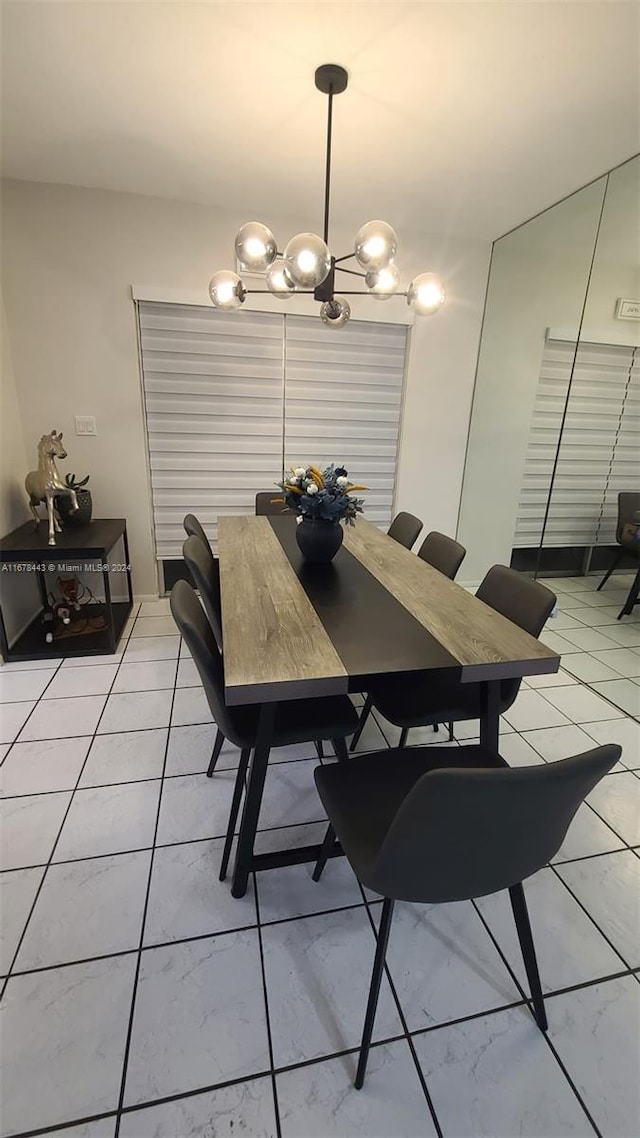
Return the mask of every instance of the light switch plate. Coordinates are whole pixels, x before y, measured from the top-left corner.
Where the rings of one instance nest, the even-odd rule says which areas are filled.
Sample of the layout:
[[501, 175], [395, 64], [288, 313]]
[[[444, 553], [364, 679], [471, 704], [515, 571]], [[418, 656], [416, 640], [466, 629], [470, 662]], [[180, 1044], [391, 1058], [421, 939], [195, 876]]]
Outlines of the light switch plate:
[[94, 416], [75, 416], [75, 426], [76, 436], [85, 435], [96, 436], [97, 434], [96, 420]]

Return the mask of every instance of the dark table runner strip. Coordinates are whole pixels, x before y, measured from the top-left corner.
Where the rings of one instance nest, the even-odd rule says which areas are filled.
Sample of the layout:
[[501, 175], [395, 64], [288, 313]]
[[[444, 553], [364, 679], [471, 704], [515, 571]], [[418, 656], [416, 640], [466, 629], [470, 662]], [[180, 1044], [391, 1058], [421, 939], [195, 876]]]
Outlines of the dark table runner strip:
[[314, 608], [352, 680], [351, 690], [360, 690], [358, 684], [370, 677], [407, 672], [424, 671], [430, 673], [447, 670], [453, 676], [460, 673], [460, 664], [376, 579], [351, 553], [342, 547], [330, 564], [316, 565], [305, 562], [297, 545], [294, 519], [287, 517], [270, 517], [270, 522], [297, 577]]

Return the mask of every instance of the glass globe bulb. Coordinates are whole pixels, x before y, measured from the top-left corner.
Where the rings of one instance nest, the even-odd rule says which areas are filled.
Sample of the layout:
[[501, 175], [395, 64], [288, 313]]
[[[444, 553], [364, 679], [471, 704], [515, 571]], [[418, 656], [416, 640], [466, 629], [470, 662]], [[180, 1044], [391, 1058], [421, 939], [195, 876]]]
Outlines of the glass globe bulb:
[[243, 225], [235, 236], [235, 250], [238, 260], [244, 269], [249, 271], [264, 272], [275, 260], [277, 253], [277, 244], [274, 236], [270, 229], [261, 223], [253, 221]]
[[416, 312], [422, 315], [431, 315], [436, 313], [444, 303], [446, 298], [446, 293], [439, 279], [433, 273], [423, 273], [414, 278], [409, 287], [407, 294], [407, 303], [413, 306]]
[[286, 299], [295, 293], [295, 286], [290, 279], [283, 261], [278, 261], [270, 265], [266, 273], [266, 281], [268, 289], [272, 292], [274, 296], [280, 299]]
[[320, 237], [312, 233], [302, 233], [293, 237], [288, 243], [284, 252], [284, 265], [290, 278], [297, 287], [303, 289], [313, 289], [322, 283], [326, 278], [331, 268], [331, 258], [328, 247]]
[[209, 283], [209, 295], [215, 307], [227, 310], [233, 310], [239, 308], [246, 298], [246, 289], [240, 277], [235, 273], [229, 270], [221, 270], [214, 274]]
[[393, 260], [397, 251], [398, 240], [394, 229], [386, 222], [379, 220], [374, 220], [363, 225], [356, 235], [354, 246], [355, 257], [364, 270], [378, 270], [387, 267]]
[[348, 301], [344, 297], [334, 296], [332, 300], [323, 303], [321, 307], [320, 313], [322, 321], [327, 325], [333, 328], [339, 328], [344, 327], [350, 318], [351, 314], [351, 309]]
[[382, 269], [367, 272], [365, 278], [365, 282], [370, 293], [374, 297], [381, 300], [387, 300], [395, 293], [398, 287], [400, 279], [398, 269], [392, 264]]

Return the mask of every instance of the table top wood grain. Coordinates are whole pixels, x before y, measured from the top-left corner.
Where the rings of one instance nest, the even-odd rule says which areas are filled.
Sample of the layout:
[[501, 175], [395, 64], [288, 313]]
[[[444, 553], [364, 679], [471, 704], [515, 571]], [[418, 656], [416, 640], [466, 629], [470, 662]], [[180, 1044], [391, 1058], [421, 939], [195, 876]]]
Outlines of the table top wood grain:
[[528, 633], [366, 521], [361, 520], [353, 527], [347, 527], [344, 545], [414, 617], [462, 666], [461, 680], [472, 682], [488, 678], [504, 678], [558, 670], [559, 655]]
[[226, 702], [233, 705], [367, 690], [367, 681], [374, 677], [421, 672], [447, 674], [466, 683], [557, 671], [559, 656], [361, 518], [346, 530], [343, 546], [331, 564], [320, 566], [306, 564], [298, 551], [293, 517], [220, 517], [218, 535], [222, 608]]
[[295, 698], [317, 694], [334, 694], [347, 691], [348, 679], [345, 668], [304, 589], [298, 580], [267, 517], [220, 517], [218, 524], [218, 551], [219, 555], [226, 701], [231, 704]]

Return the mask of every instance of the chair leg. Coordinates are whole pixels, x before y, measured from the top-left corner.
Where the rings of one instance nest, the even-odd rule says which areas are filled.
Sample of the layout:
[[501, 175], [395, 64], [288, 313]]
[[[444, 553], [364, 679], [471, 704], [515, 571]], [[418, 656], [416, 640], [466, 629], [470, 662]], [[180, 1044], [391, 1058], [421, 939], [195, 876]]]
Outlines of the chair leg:
[[386, 897], [383, 903], [382, 914], [377, 939], [377, 943], [363, 1033], [355, 1082], [356, 1089], [361, 1089], [363, 1085], [377, 1007], [387, 948], [393, 913], [394, 901]]
[[321, 740], [315, 740], [315, 746], [318, 758], [321, 762], [324, 757], [323, 746]]
[[331, 740], [334, 751], [339, 762], [349, 761], [349, 754], [345, 739], [343, 738], [337, 738]]
[[251, 752], [249, 748], [241, 750], [241, 756], [236, 778], [222, 859], [219, 877], [220, 881], [225, 880], [233, 842], [235, 828], [243, 792], [245, 788], [246, 775]]
[[212, 776], [225, 739], [225, 737], [221, 730], [218, 728], [211, 757], [206, 774], [210, 779]]
[[336, 835], [331, 824], [329, 824], [322, 844], [319, 856], [313, 871], [312, 878], [315, 882], [319, 881], [334, 844]]
[[438, 723], [434, 723], [433, 726], [433, 730], [434, 732], [438, 732], [439, 730], [439, 725]]
[[531, 993], [535, 1019], [542, 1031], [547, 1032], [548, 1026], [535, 950], [523, 887], [520, 883], [509, 888], [510, 899], [523, 958]]
[[623, 551], [619, 550], [616, 554], [612, 563], [605, 575], [603, 579], [598, 586], [596, 591], [600, 591], [606, 583], [622, 558]]
[[452, 722], [451, 721], [448, 725], [449, 739], [450, 742], [454, 741], [454, 726]]
[[406, 746], [409, 730], [410, 729], [406, 727], [402, 728], [399, 741], [399, 748], [403, 748]]
[[350, 751], [354, 751], [358, 743], [367, 720], [373, 705], [373, 697], [368, 695], [362, 711], [357, 729], [351, 741], [350, 748], [349, 746]]

